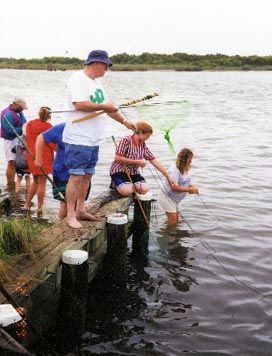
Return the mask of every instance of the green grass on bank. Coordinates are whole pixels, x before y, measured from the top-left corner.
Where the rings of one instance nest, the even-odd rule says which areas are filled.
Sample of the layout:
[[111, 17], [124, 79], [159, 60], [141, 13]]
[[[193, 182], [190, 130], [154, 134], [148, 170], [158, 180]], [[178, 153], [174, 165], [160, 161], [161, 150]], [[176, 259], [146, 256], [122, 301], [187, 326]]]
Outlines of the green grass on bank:
[[[118, 54], [110, 57], [114, 64], [112, 70], [115, 71], [137, 71], [160, 70], [189, 71], [200, 71], [211, 70], [215, 71], [222, 70], [272, 70], [272, 56], [258, 56], [254, 55], [250, 56], [230, 56], [219, 54], [198, 55], [182, 53], [174, 53], [169, 55], [163, 54], [145, 52], [140, 55], [129, 55], [125, 53]], [[64, 57], [46, 57], [29, 59], [0, 58], [0, 69], [21, 69], [44, 70], [52, 71], [57, 70], [74, 70], [82, 68], [84, 61], [78, 58]]]
[[33, 222], [31, 219], [25, 218], [14, 218], [10, 219], [0, 219], [0, 276], [7, 278], [12, 265], [20, 258], [34, 258], [33, 244], [34, 240], [38, 238], [39, 232], [45, 227], [44, 223]]

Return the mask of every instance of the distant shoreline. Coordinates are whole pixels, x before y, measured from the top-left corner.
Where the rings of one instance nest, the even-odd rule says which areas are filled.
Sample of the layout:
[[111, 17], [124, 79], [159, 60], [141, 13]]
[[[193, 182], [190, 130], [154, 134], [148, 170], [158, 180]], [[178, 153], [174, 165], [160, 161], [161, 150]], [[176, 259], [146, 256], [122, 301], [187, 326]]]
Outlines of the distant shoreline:
[[[178, 66], [158, 65], [157, 66], [153, 65], [119, 65], [114, 65], [111, 69], [111, 71], [178, 71], [189, 72], [212, 71], [272, 71], [272, 66], [254, 66], [228, 67], [221, 66], [219, 67], [208, 67], [202, 68], [197, 66], [195, 67]], [[79, 70], [83, 68], [83, 66], [79, 66], [53, 65], [46, 65], [48, 66], [40, 65], [34, 65], [36, 66], [28, 65], [2, 65], [0, 62], [0, 69], [6, 69], [29, 70], [35, 70], [58, 71], [75, 70]]]
[[[213, 54], [201, 55], [192, 55], [184, 53], [164, 54], [150, 53], [146, 52], [139, 55], [129, 55], [125, 53], [118, 54], [111, 57], [113, 64], [112, 71], [154, 71], [158, 70], [171, 71], [191, 71], [195, 72], [200, 71], [272, 71], [272, 56], [259, 57], [255, 55], [242, 57], [237, 55], [233, 56], [229, 56], [221, 54], [211, 55]], [[0, 69], [42, 70], [53, 71], [77, 70], [82, 68], [84, 61], [78, 58], [64, 57], [46, 57], [29, 59], [0, 58]]]

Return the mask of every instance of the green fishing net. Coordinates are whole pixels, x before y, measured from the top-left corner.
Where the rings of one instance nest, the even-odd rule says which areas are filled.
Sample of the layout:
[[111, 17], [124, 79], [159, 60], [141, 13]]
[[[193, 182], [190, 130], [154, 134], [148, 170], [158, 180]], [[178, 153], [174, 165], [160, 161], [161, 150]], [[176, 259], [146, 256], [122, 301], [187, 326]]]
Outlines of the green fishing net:
[[171, 102], [146, 104], [144, 103], [135, 107], [143, 120], [149, 122], [152, 126], [157, 128], [164, 133], [164, 139], [167, 141], [169, 149], [175, 155], [175, 150], [172, 142], [170, 134], [189, 114], [190, 110], [190, 106], [189, 101], [169, 101]]

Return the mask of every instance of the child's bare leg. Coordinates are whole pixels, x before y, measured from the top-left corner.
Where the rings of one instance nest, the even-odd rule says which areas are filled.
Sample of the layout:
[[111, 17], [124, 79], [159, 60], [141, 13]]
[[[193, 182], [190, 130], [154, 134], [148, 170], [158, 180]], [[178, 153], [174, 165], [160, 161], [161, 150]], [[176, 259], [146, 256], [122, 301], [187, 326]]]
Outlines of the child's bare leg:
[[171, 227], [175, 226], [178, 222], [178, 216], [179, 216], [178, 212], [173, 213], [167, 212], [166, 213], [168, 221], [168, 225]]
[[60, 203], [58, 216], [59, 216], [60, 219], [64, 219], [67, 215], [67, 207], [66, 203], [61, 201]]
[[20, 190], [22, 180], [22, 176], [17, 176], [15, 186], [15, 191], [17, 194]]
[[41, 213], [42, 211], [44, 200], [45, 193], [46, 181], [46, 176], [38, 176], [37, 194], [38, 200], [38, 207], [37, 211]]
[[29, 175], [27, 175], [25, 176], [26, 188], [26, 192], [27, 194], [30, 188], [31, 180]]
[[28, 192], [26, 201], [25, 206], [26, 209], [29, 209], [30, 207], [31, 202], [35, 194], [36, 194], [37, 188], [38, 177], [36, 176], [34, 176]]
[[149, 188], [146, 182], [137, 182], [139, 183], [135, 183], [134, 186], [136, 192], [140, 194], [146, 194], [149, 190]]
[[116, 187], [117, 190], [119, 194], [121, 194], [123, 196], [131, 196], [134, 191], [134, 188], [132, 184], [130, 183], [124, 183], [126, 184], [122, 184]]

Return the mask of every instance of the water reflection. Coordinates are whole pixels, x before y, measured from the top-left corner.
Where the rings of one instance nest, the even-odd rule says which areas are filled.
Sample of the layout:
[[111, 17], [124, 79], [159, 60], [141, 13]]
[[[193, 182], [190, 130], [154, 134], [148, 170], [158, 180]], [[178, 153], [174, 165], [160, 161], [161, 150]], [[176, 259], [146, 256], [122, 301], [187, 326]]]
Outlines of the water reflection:
[[[172, 228], [164, 227], [157, 231], [157, 238], [158, 244], [161, 250], [161, 256], [164, 258], [157, 261], [157, 262], [170, 272], [171, 279], [172, 283], [178, 291], [184, 292], [188, 292], [192, 283], [197, 283], [195, 279], [186, 272], [194, 267], [193, 263], [196, 258], [189, 258], [188, 256], [190, 248], [186, 246], [187, 242], [186, 238], [192, 237], [193, 235], [190, 231], [182, 229], [178, 225], [176, 228]], [[174, 263], [177, 262], [178, 264]]]
[[149, 276], [144, 270], [143, 266], [138, 264], [131, 257], [129, 253], [127, 257], [128, 275], [128, 282], [125, 286], [122, 282], [118, 285], [115, 280], [113, 281], [109, 280], [107, 266], [105, 265], [90, 286], [88, 296], [86, 316], [85, 333], [83, 336], [83, 350], [90, 351], [95, 355], [95, 351], [107, 349], [107, 343], [115, 340], [116, 344], [115, 346], [117, 350], [123, 349], [126, 343], [126, 339], [134, 335], [143, 333], [144, 327], [136, 323], [130, 323], [131, 320], [141, 319], [141, 314], [145, 308], [146, 304], [140, 293], [141, 286], [145, 283], [149, 284]]
[[[186, 239], [190, 239], [192, 235], [189, 231], [177, 229], [169, 231], [166, 227], [156, 233], [159, 248], [162, 256], [154, 261], [151, 255], [149, 267], [145, 267], [142, 261], [129, 252], [127, 256], [127, 266], [128, 278], [126, 286], [122, 283], [118, 284], [108, 278], [108, 270], [106, 264], [94, 281], [90, 285], [87, 304], [85, 331], [83, 337], [82, 350], [94, 354], [118, 354], [165, 355], [164, 351], [169, 345], [169, 341], [157, 335], [149, 335], [149, 325], [153, 324], [153, 328], [160, 330], [163, 324], [168, 323], [186, 321], [186, 313], [193, 308], [190, 303], [186, 303], [181, 293], [187, 293], [192, 285], [198, 282], [190, 275], [190, 271], [193, 267], [194, 259], [189, 257], [190, 247], [186, 247]], [[171, 288], [176, 289], [177, 297], [173, 298], [174, 293]], [[158, 274], [154, 273], [158, 266]], [[182, 323], [178, 326], [182, 331]], [[166, 276], [164, 271], [168, 272]]]

